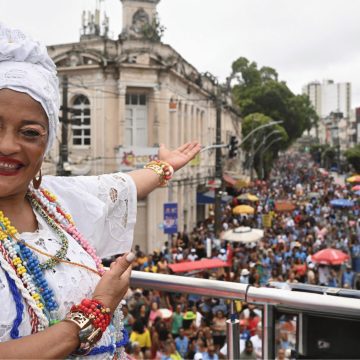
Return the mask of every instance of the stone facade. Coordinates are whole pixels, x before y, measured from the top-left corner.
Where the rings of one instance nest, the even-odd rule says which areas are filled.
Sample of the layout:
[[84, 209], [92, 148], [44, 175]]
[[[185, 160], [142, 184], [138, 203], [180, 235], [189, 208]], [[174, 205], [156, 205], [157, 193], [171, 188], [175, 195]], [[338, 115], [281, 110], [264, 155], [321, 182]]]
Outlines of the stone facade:
[[[156, 153], [158, 144], [164, 143], [170, 148], [175, 148], [187, 141], [197, 139], [205, 146], [215, 143], [216, 111], [214, 97], [217, 92], [217, 86], [210, 74], [201, 74], [169, 45], [146, 38], [130, 36], [134, 16], [139, 9], [149, 12], [149, 22], [155, 15], [157, 0], [138, 1], [130, 0], [122, 0], [124, 8], [123, 31], [118, 40], [109, 39], [106, 34], [85, 31], [79, 42], [49, 46], [48, 51], [58, 67], [60, 86], [63, 75], [67, 75], [69, 84], [69, 105], [73, 110], [72, 120], [76, 120], [69, 128], [69, 168], [73, 174], [93, 175], [118, 171], [127, 171], [141, 166]], [[163, 215], [163, 204], [167, 202], [177, 202], [179, 215], [178, 226], [180, 232], [186, 226], [189, 230], [196, 224], [197, 216], [196, 193], [203, 189], [206, 181], [214, 176], [215, 162], [215, 151], [203, 153], [187, 167], [177, 173], [169, 188], [161, 188], [150, 194], [146, 200], [139, 201], [138, 216], [134, 243], [140, 245], [146, 252], [161, 248], [166, 238], [162, 231]], [[228, 97], [222, 111], [222, 142], [227, 143], [231, 135], [241, 136], [241, 127], [239, 119], [231, 105], [231, 101]], [[232, 171], [239, 172], [240, 161], [232, 161], [231, 165], [224, 160], [224, 167], [230, 166]], [[57, 157], [57, 150], [50, 157], [55, 163]], [[49, 166], [46, 171], [54, 172], [55, 166]], [[148, 19], [142, 15], [141, 19]]]

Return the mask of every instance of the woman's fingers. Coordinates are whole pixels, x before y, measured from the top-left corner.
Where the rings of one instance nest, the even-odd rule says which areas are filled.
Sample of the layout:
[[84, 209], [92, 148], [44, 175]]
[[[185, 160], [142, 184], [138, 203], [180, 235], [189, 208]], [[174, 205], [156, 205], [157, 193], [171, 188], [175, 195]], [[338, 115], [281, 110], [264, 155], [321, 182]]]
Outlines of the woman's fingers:
[[182, 152], [186, 151], [188, 147], [193, 143], [190, 142], [188, 142], [182, 145], [176, 149], [177, 151]]
[[128, 269], [131, 270], [130, 266], [135, 257], [135, 255], [131, 252], [129, 253], [117, 258], [115, 262], [113, 262], [110, 266], [110, 272], [113, 276], [117, 277], [121, 277], [124, 272]]
[[185, 153], [187, 156], [192, 157], [196, 155], [200, 150], [201, 147], [199, 143], [195, 142], [196, 143], [192, 143], [187, 149]]

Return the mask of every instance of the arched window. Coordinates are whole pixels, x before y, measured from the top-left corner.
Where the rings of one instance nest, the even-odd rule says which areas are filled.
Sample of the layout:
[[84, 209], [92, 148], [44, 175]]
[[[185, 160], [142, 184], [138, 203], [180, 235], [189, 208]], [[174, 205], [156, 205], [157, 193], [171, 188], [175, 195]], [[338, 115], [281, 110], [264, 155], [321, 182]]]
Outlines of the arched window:
[[86, 96], [82, 95], [78, 95], [75, 99], [73, 104], [74, 114], [73, 118], [74, 122], [72, 126], [72, 142], [74, 146], [87, 146], [91, 145], [91, 123], [90, 104], [89, 100]]

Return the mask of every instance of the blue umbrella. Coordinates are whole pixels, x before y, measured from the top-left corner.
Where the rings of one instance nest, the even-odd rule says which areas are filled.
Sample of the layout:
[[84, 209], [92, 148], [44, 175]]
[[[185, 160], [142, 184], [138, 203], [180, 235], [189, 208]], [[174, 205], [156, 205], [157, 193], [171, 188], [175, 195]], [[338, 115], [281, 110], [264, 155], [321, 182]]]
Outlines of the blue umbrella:
[[355, 192], [355, 196], [356, 195], [360, 196], [360, 190], [359, 190]]
[[333, 199], [335, 200], [331, 200], [330, 203], [333, 207], [352, 207], [354, 206], [354, 202], [350, 200], [344, 199]]

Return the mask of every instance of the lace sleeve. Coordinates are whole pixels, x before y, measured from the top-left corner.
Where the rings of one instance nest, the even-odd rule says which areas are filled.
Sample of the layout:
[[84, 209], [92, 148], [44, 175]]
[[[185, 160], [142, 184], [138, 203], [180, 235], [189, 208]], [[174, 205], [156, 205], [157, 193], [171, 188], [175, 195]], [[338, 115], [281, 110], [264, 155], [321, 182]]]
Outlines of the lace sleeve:
[[136, 212], [137, 200], [136, 187], [131, 177], [122, 173], [116, 173], [96, 176], [60, 177], [44, 176], [43, 186], [51, 191], [56, 195], [63, 206], [73, 217], [76, 225], [79, 229], [97, 250], [100, 257], [107, 257], [128, 251], [131, 249], [133, 238], [133, 231], [136, 219]]

